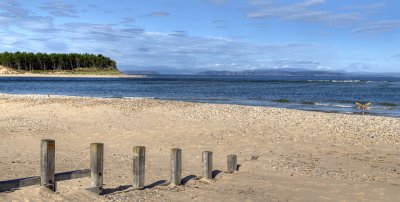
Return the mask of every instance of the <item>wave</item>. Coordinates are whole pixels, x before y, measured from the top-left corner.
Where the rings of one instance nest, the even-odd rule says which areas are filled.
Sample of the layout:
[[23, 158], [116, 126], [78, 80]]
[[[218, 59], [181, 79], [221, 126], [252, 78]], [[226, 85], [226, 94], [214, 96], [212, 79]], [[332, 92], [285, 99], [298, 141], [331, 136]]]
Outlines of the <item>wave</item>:
[[284, 104], [292, 106], [298, 105], [305, 106], [314, 106], [318, 108], [353, 108], [355, 107], [354, 102], [327, 102], [329, 103], [310, 101], [303, 101], [291, 100], [283, 99], [271, 100], [263, 99], [265, 100], [259, 99], [256, 100], [265, 101], [269, 101], [277, 103]]
[[324, 106], [330, 106], [332, 104], [326, 103], [315, 103], [315, 105]]
[[337, 104], [333, 104], [330, 106], [341, 108], [354, 108], [354, 105], [343, 105]]
[[121, 97], [119, 98], [128, 99], [135, 99], [139, 100], [146, 99], [157, 99], [154, 97]]
[[226, 101], [224, 100], [229, 101], [233, 99], [225, 98], [216, 98], [218, 97], [214, 98], [209, 97], [205, 98], [183, 98], [183, 100], [193, 100], [197, 99], [202, 100], [219, 100]]
[[272, 100], [272, 102], [285, 103], [289, 103], [290, 101], [291, 100], [283, 99], [279, 99], [275, 100]]
[[[373, 109], [382, 110], [397, 110], [400, 108], [400, 104], [394, 103], [375, 103], [377, 104], [372, 103], [374, 104], [369, 108]], [[315, 105], [322, 107], [326, 107], [331, 108], [331, 107], [336, 108], [353, 108], [356, 106], [353, 104], [344, 104], [348, 102], [330, 103], [320, 103], [316, 102]], [[303, 102], [301, 102], [301, 104], [306, 104]]]
[[307, 105], [316, 105], [316, 102], [307, 101], [303, 101], [299, 103], [302, 103], [300, 104]]
[[[363, 82], [367, 82], [369, 81], [355, 80], [307, 80], [307, 82], [322, 82], [337, 83], [356, 83]], [[374, 81], [370, 81], [368, 82], [372, 82]]]
[[352, 79], [348, 80], [333, 79], [331, 80], [307, 80], [307, 82], [324, 83], [387, 83], [390, 81], [382, 80], [384, 81], [380, 80], [350, 80]]
[[386, 83], [390, 81], [366, 81], [366, 83], [377, 83], [375, 82], [382, 83]]
[[394, 103], [382, 102], [384, 103], [380, 103], [378, 104], [386, 107], [396, 107], [400, 106], [400, 104]]
[[352, 108], [355, 106], [353, 105], [347, 105], [335, 103], [315, 103], [315, 105], [327, 107], [331, 107], [344, 108]]

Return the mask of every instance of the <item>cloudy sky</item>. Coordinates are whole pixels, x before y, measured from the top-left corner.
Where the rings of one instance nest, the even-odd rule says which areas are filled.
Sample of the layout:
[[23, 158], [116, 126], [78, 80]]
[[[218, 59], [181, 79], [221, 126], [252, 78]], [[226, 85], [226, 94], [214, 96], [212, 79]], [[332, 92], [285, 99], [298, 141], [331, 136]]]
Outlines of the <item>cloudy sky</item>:
[[72, 0], [65, 1], [33, 0], [0, 0], [0, 52], [7, 51], [99, 53], [109, 56], [117, 61], [119, 67], [124, 70], [129, 69], [142, 70], [158, 68], [229, 70], [261, 69], [272, 68], [302, 68], [313, 69], [376, 72], [400, 72], [400, 1], [396, 0], [179, 0]]

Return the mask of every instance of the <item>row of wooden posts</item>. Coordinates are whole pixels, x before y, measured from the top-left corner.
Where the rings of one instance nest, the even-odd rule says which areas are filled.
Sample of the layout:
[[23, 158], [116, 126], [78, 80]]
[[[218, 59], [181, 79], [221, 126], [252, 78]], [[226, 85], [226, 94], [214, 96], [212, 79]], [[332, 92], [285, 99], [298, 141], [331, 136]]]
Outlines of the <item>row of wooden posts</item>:
[[[43, 139], [41, 142], [40, 165], [40, 176], [4, 181], [0, 181], [0, 191], [6, 191], [17, 188], [39, 184], [53, 191], [56, 191], [57, 181], [69, 180], [84, 177], [91, 177], [91, 182], [89, 190], [96, 193], [101, 194], [103, 189], [103, 175], [104, 143], [91, 143], [90, 148], [90, 169], [79, 170], [60, 173], [55, 173], [55, 140]], [[145, 158], [146, 148], [143, 146], [137, 146], [133, 148], [133, 189], [144, 189], [145, 173]], [[170, 164], [171, 168], [170, 173], [170, 184], [176, 186], [180, 186], [182, 177], [181, 173], [182, 167], [182, 150], [178, 148], [173, 148], [171, 151], [171, 159]], [[212, 179], [213, 159], [213, 153], [210, 151], [204, 151], [202, 154], [202, 177], [206, 179]], [[232, 173], [237, 170], [237, 155], [232, 154], [227, 157], [227, 173]]]

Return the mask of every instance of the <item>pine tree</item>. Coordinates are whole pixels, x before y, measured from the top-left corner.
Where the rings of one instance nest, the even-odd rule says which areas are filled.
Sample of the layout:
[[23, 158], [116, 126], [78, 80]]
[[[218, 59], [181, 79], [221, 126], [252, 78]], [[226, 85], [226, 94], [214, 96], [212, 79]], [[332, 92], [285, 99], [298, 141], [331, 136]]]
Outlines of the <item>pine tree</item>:
[[17, 52], [13, 53], [5, 52], [0, 54], [0, 65], [12, 68], [18, 70], [32, 71], [35, 70], [72, 70], [78, 68], [107, 68], [116, 69], [116, 62], [109, 58], [100, 54], [96, 55], [92, 54], [82, 54], [72, 53], [68, 54], [62, 53], [53, 53], [49, 54], [45, 53], [35, 53]]

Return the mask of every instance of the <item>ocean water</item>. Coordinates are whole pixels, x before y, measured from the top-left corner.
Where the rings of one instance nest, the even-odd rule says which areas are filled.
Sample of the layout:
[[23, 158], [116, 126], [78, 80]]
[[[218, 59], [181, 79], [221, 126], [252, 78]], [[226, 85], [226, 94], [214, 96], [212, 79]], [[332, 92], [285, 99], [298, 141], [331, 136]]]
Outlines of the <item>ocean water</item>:
[[162, 75], [145, 78], [46, 78], [0, 77], [0, 93], [17, 94], [37, 94], [117, 98], [150, 98], [212, 103], [220, 103], [276, 107], [342, 113], [358, 113], [354, 106], [354, 101], [367, 102], [372, 102], [372, 107], [368, 114], [385, 116], [400, 117], [400, 78], [383, 77], [379, 78], [357, 77], [336, 78], [294, 77], [275, 77], [271, 78], [259, 77], [235, 77], [213, 76], [186, 76]]

